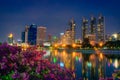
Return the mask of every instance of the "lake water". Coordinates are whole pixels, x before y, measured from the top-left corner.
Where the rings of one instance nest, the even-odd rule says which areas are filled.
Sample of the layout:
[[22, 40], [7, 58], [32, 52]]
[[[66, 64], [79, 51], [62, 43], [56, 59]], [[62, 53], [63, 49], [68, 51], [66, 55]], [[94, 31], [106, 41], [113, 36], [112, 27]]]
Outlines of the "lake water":
[[[97, 80], [101, 79], [102, 80], [107, 79], [105, 80], [110, 79], [108, 80], [113, 79], [113, 75], [114, 76], [118, 77], [116, 75], [117, 72], [115, 72], [120, 70], [120, 60], [117, 58], [111, 58], [110, 55], [108, 59], [108, 57], [104, 55], [105, 54], [100, 52], [98, 53], [92, 53], [86, 54], [88, 53], [82, 53], [78, 51], [78, 52], [73, 51], [65, 50], [60, 51], [56, 50], [51, 51], [47, 50], [47, 54], [44, 56], [49, 59], [50, 62], [54, 64], [59, 65], [62, 67], [60, 68], [65, 68], [63, 67], [73, 70], [75, 72], [76, 80]], [[120, 80], [116, 78], [115, 80]], [[120, 56], [119, 54], [118, 56]]]

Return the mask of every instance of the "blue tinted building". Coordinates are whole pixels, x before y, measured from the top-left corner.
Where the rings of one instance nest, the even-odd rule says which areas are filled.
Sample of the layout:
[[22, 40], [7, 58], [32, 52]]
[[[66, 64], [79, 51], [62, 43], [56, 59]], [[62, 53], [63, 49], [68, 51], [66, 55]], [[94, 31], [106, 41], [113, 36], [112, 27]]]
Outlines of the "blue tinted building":
[[37, 33], [37, 25], [33, 24], [29, 26], [31, 27], [28, 28], [28, 43], [31, 45], [36, 45]]
[[37, 33], [37, 25], [34, 24], [30, 25], [28, 27], [28, 24], [25, 28], [25, 29], [21, 34], [22, 43], [27, 43], [31, 45], [36, 45]]
[[22, 43], [25, 43], [25, 32], [24, 30], [21, 34], [21, 37]]

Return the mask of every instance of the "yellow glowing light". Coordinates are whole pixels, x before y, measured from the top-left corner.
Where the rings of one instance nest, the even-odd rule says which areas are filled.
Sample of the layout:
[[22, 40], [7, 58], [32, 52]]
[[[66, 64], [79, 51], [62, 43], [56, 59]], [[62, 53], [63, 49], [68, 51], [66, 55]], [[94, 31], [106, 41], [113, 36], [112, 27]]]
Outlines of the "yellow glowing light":
[[76, 44], [72, 44], [72, 47], [75, 48], [76, 46]]
[[66, 51], [63, 51], [63, 56], [66, 56]]
[[56, 44], [53, 46], [58, 47], [58, 45]]
[[13, 37], [13, 34], [11, 32], [8, 37], [11, 38]]
[[95, 41], [90, 41], [90, 44], [93, 46], [95, 46]]
[[103, 42], [100, 42], [99, 45], [101, 48], [103, 46]]
[[24, 43], [22, 45], [21, 43], [22, 50], [27, 50], [28, 47], [29, 49], [29, 45]]
[[96, 56], [93, 54], [91, 55], [90, 56], [90, 60], [95, 60]]
[[119, 60], [115, 59], [114, 66], [116, 68], [118, 68], [119, 64], [118, 65], [118, 61]]
[[54, 53], [55, 53], [55, 57], [58, 53], [58, 52], [56, 49]]
[[117, 38], [118, 36], [118, 34], [116, 33], [112, 35], [114, 36], [112, 37]]
[[66, 47], [66, 44], [61, 45], [64, 47]]
[[95, 46], [94, 49], [94, 50], [98, 50]]
[[103, 55], [104, 54], [100, 53], [100, 59], [103, 59]]
[[110, 64], [112, 64], [112, 59], [110, 59]]
[[72, 55], [73, 59], [76, 55], [76, 52], [73, 52]]

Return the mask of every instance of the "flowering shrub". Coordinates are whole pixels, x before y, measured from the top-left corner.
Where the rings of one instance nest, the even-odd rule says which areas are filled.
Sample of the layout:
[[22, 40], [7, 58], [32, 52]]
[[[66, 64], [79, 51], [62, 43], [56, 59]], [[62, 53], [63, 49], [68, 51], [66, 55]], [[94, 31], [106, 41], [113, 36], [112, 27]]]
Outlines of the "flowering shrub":
[[20, 48], [7, 45], [8, 44], [4, 44], [0, 46], [0, 58], [1, 56], [0, 61], [0, 79], [5, 80], [74, 80], [73, 72], [69, 70], [60, 68], [60, 66], [52, 64], [46, 59], [42, 59], [42, 56], [46, 53], [42, 51], [40, 52], [39, 52], [35, 50], [33, 50], [21, 51]]

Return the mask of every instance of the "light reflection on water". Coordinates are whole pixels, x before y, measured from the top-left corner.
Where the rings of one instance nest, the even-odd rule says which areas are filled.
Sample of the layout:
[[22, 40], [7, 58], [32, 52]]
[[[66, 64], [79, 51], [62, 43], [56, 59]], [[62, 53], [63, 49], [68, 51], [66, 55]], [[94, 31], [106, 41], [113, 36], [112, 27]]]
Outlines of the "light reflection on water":
[[101, 78], [112, 78], [113, 76], [113, 72], [114, 74], [115, 70], [120, 70], [120, 60], [118, 59], [114, 59], [105, 57], [103, 53], [95, 54], [93, 53], [89, 54], [85, 54], [80, 52], [68, 51], [62, 50], [64, 51], [61, 51], [55, 50], [51, 52], [49, 51], [46, 52], [50, 55], [47, 55], [47, 57], [53, 64], [57, 64], [61, 66], [62, 67], [64, 67], [75, 71], [76, 77], [77, 80], [79, 79], [98, 80]]

